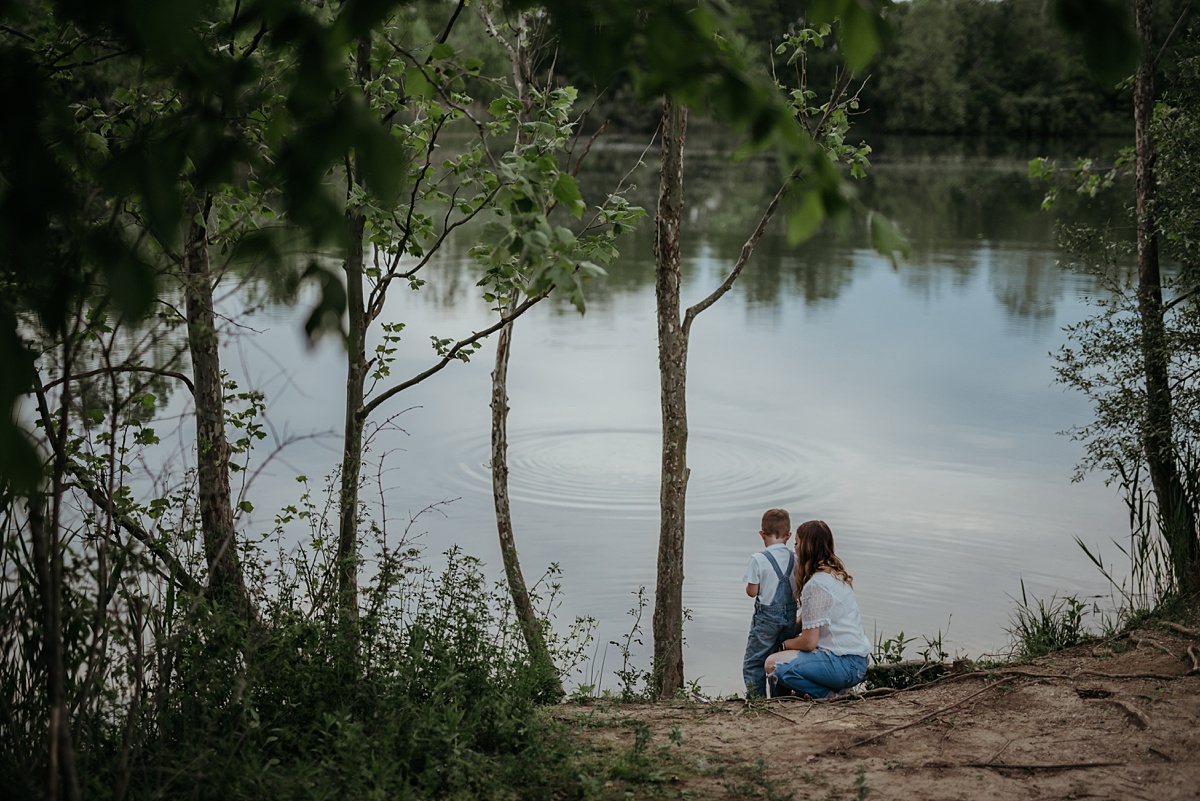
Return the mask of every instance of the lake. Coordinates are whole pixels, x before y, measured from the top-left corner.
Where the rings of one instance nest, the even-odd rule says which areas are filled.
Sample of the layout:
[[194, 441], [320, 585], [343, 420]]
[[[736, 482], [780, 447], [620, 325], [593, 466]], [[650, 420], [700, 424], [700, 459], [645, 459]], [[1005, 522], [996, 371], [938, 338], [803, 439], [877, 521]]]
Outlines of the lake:
[[[858, 185], [864, 201], [895, 218], [914, 244], [913, 258], [896, 267], [870, 250], [860, 221], [791, 248], [776, 221], [735, 289], [695, 321], [689, 362], [690, 467], [685, 564], [685, 675], [711, 693], [739, 692], [741, 658], [752, 607], [741, 580], [765, 508], [783, 506], [799, 521], [824, 518], [853, 577], [868, 637], [942, 635], [951, 655], [977, 656], [1006, 650], [1014, 597], [1074, 594], [1107, 603], [1108, 586], [1074, 541], [1078, 537], [1121, 564], [1112, 540], [1128, 539], [1125, 505], [1099, 474], [1071, 482], [1083, 446], [1058, 433], [1090, 419], [1086, 401], [1054, 382], [1052, 353], [1066, 341], [1062, 328], [1085, 317], [1095, 282], [1058, 265], [1054, 216], [1038, 210], [1043, 191], [1026, 177], [1026, 161], [1043, 151], [992, 153], [977, 145], [895, 143], [879, 148], [870, 177]], [[651, 221], [621, 245], [621, 260], [590, 288], [585, 316], [563, 302], [546, 302], [518, 322], [509, 376], [511, 491], [516, 536], [526, 577], [532, 581], [552, 562], [561, 569], [557, 626], [564, 631], [577, 615], [598, 619], [593, 661], [572, 682], [597, 678], [614, 690], [622, 656], [613, 644], [630, 632], [638, 587], [654, 590], [660, 423]], [[385, 503], [374, 507], [396, 540], [413, 514], [437, 503], [410, 527], [432, 558], [454, 545], [486, 561], [490, 574], [502, 579], [488, 469], [492, 346], [485, 346], [470, 364], [456, 364], [393, 400], [384, 413], [399, 415], [376, 435], [369, 458]], [[275, 509], [296, 499], [298, 473], [318, 483], [338, 463], [344, 371], [330, 342], [308, 353], [301, 340], [302, 309], [281, 309], [250, 321], [256, 332], [227, 338], [226, 367], [246, 384], [266, 391], [276, 436], [319, 434], [291, 444], [254, 479], [248, 532], [267, 531]], [[687, 160], [684, 244], [685, 302], [696, 302], [719, 284], [776, 186], [776, 169], [767, 162], [733, 163], [701, 142]], [[396, 294], [388, 314], [407, 325], [393, 375], [406, 378], [433, 363], [429, 336], [459, 338], [488, 324], [488, 308], [475, 294], [476, 269], [459, 240], [432, 269], [426, 289]], [[606, 188], [638, 158], [639, 145], [594, 152], [593, 179]], [[635, 198], [653, 212], [656, 171], [641, 170]], [[642, 618], [643, 642], [650, 643], [650, 602]], [[648, 646], [633, 649], [640, 668], [649, 666]]]

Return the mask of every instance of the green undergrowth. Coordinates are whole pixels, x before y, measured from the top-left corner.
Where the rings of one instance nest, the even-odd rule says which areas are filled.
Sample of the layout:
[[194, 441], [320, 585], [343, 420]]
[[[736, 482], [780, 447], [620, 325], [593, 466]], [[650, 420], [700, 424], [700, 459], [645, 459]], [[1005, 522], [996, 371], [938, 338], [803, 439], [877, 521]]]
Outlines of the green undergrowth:
[[[214, 799], [566, 799], [587, 797], [590, 755], [545, 711], [558, 701], [556, 675], [530, 663], [505, 590], [484, 580], [479, 561], [453, 551], [439, 575], [415, 561], [399, 565], [384, 587], [364, 587], [366, 600], [386, 589], [386, 601], [368, 603], [349, 637], [345, 626], [312, 607], [298, 580], [273, 588], [253, 625], [235, 619], [211, 603], [172, 593], [167, 603], [141, 610], [143, 625], [131, 631], [109, 630], [108, 641], [89, 650], [87, 624], [96, 617], [84, 594], [71, 597], [66, 612], [73, 698], [80, 699], [73, 718], [74, 750], [83, 796], [89, 799]], [[9, 592], [0, 606], [0, 624], [18, 646], [0, 651], [0, 693], [13, 701], [0, 710], [0, 784], [13, 798], [44, 798], [48, 712], [33, 691], [44, 678], [22, 647], [37, 640], [31, 597]], [[553, 639], [559, 657], [570, 662], [570, 644]]]

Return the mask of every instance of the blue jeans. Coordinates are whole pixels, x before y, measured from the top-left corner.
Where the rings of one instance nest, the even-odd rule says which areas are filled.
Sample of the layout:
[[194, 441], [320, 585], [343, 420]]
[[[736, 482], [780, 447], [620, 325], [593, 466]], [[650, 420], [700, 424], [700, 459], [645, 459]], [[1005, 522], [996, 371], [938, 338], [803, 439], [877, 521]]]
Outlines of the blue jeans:
[[743, 665], [743, 675], [747, 697], [766, 697], [766, 680], [764, 663], [768, 655], [781, 650], [783, 641], [795, 635], [796, 606], [793, 602], [785, 604], [756, 604], [748, 638]]
[[861, 682], [865, 677], [868, 661], [866, 656], [851, 655], [839, 656], [820, 649], [809, 652], [801, 651], [794, 660], [776, 664], [774, 680], [785, 687], [814, 698], [825, 698]]

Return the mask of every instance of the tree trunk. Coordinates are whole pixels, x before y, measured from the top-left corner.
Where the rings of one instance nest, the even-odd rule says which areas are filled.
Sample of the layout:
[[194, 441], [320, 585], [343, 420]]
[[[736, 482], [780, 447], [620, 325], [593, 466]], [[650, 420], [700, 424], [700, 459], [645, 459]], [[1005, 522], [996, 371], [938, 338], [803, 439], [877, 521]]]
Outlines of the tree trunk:
[[[508, 400], [506, 386], [508, 365], [514, 325], [510, 323], [499, 330], [494, 371], [492, 375], [492, 409], [491, 459], [494, 502], [501, 553], [509, 589], [532, 663], [544, 669], [548, 688], [557, 695], [563, 695], [564, 691], [552, 658], [546, 645], [541, 624], [533, 607], [520, 565], [512, 522], [508, 491], [507, 430]], [[515, 292], [506, 307], [508, 311], [516, 307], [518, 297]]]
[[[359, 611], [358, 596], [358, 566], [359, 488], [365, 415], [363, 406], [368, 362], [365, 343], [367, 323], [364, 296], [365, 264], [364, 236], [365, 232], [365, 214], [356, 205], [346, 211], [349, 247], [345, 262], [347, 317], [347, 367], [343, 451], [339, 500], [339, 534], [336, 560], [337, 582], [337, 613], [348, 647], [356, 653]], [[357, 65], [359, 84], [363, 85], [370, 80], [370, 41], [366, 37], [358, 42]], [[350, 180], [361, 185], [362, 181], [356, 164], [352, 161]]]
[[683, 156], [688, 110], [669, 98], [664, 100], [661, 171], [655, 238], [657, 322], [658, 332], [662, 422], [662, 450], [660, 504], [660, 533], [653, 624], [654, 646], [653, 675], [658, 696], [670, 698], [683, 687], [683, 620], [682, 597], [686, 490], [689, 473], [686, 458], [687, 443], [686, 382], [687, 339], [681, 321], [681, 278], [680, 227], [683, 185]]
[[211, 274], [205, 217], [208, 210], [208, 197], [193, 204], [183, 265], [183, 273], [189, 349], [192, 362], [196, 415], [198, 498], [205, 555], [208, 568], [208, 595], [215, 600], [227, 604], [247, 620], [251, 613], [234, 527], [229, 472], [230, 449], [225, 432], [224, 397], [213, 297], [213, 279]]
[[1146, 390], [1146, 413], [1142, 435], [1142, 443], [1176, 580], [1180, 590], [1191, 593], [1200, 590], [1200, 552], [1198, 548], [1195, 513], [1188, 500], [1179, 475], [1174, 446], [1172, 398], [1169, 377], [1169, 356], [1165, 325], [1154, 201], [1157, 187], [1154, 171], [1156, 151], [1153, 136], [1154, 87], [1153, 0], [1135, 0], [1135, 17], [1142, 53], [1134, 84], [1135, 145], [1136, 149], [1135, 176], [1139, 314], [1142, 330], [1142, 349]]
[[[543, 668], [547, 689], [561, 697], [564, 692], [558, 672], [546, 644], [543, 629], [532, 603], [519, 561], [508, 493], [507, 437], [508, 398], [507, 393], [507, 376], [514, 326], [510, 321], [499, 332], [494, 369], [492, 375], [492, 448], [491, 461], [494, 503], [500, 548], [508, 586], [532, 663]], [[522, 107], [521, 120], [528, 122], [533, 103], [528, 76], [531, 72], [530, 53], [524, 46], [524, 37], [528, 35], [526, 15], [519, 13], [511, 23], [517, 34], [515, 40], [507, 39], [500, 34], [492, 19], [492, 10], [485, 1], [479, 8], [487, 30], [508, 52], [514, 86]], [[514, 291], [502, 309], [502, 314], [510, 314], [519, 306], [520, 292]], [[518, 131], [518, 142], [523, 141], [522, 133]]]
[[[81, 798], [72, 735], [62, 632], [62, 589], [63, 557], [56, 524], [46, 525], [44, 498], [35, 495], [28, 501], [27, 512], [39, 587], [43, 608], [43, 642], [49, 712], [48, 755], [46, 798], [55, 801], [62, 798], [74, 801]], [[56, 479], [61, 476], [56, 467]]]
[[349, 634], [356, 627], [358, 616], [358, 510], [364, 422], [362, 413], [367, 365], [365, 346], [365, 315], [363, 301], [363, 246], [364, 220], [362, 214], [356, 210], [348, 213], [351, 243], [345, 266], [348, 316], [347, 361], [343, 454], [339, 500], [339, 534], [337, 556], [338, 615]]
[[[62, 353], [63, 387], [57, 426], [47, 425], [46, 434], [56, 439], [50, 493], [50, 521], [46, 520], [47, 500], [41, 492], [33, 491], [25, 501], [38, 589], [42, 604], [42, 659], [45, 667], [48, 711], [46, 798], [53, 801], [63, 798], [74, 801], [82, 797], [76, 762], [71, 723], [71, 699], [68, 694], [68, 681], [63, 633], [63, 602], [64, 548], [61, 536], [63, 497], [67, 472], [66, 454], [72, 404], [71, 377], [74, 361], [73, 345], [78, 342], [77, 329], [64, 334]], [[48, 408], [42, 411], [49, 418]]]

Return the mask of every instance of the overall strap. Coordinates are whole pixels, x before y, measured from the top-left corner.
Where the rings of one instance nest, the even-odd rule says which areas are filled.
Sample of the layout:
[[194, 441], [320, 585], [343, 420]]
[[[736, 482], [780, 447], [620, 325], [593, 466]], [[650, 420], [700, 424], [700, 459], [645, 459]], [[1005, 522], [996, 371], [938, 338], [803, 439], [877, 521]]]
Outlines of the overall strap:
[[789, 557], [786, 575], [781, 572], [772, 558], [768, 557], [779, 576], [779, 582], [776, 589], [775, 597], [772, 603], [779, 604], [787, 604], [794, 601], [791, 590], [791, 583], [789, 579], [794, 570], [795, 554], [789, 551]]
[[[778, 578], [781, 582], [786, 581], [785, 573], [780, 569], [777, 562], [770, 554], [769, 549], [762, 552], [766, 560], [774, 570]], [[788, 573], [790, 574], [794, 566], [794, 555], [789, 551]]]

